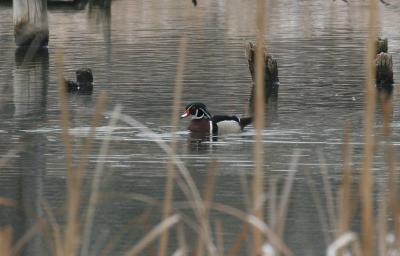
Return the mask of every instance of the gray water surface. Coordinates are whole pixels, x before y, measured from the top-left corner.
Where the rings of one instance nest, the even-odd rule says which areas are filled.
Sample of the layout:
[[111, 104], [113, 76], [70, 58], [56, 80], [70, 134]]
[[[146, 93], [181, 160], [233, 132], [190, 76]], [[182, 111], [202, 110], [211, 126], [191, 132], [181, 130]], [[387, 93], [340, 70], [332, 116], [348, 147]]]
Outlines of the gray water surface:
[[[201, 0], [195, 9], [189, 1], [143, 1], [114, 0], [109, 9], [92, 6], [81, 10], [65, 7], [49, 8], [50, 40], [48, 54], [42, 54], [25, 63], [17, 54], [13, 35], [12, 8], [6, 5], [0, 6], [0, 154], [4, 155], [11, 150], [19, 152], [0, 168], [0, 197], [15, 199], [19, 207], [1, 207], [1, 225], [12, 224], [17, 240], [41, 217], [45, 217], [41, 203], [46, 200], [54, 211], [59, 222], [64, 223], [64, 206], [66, 198], [66, 168], [64, 146], [61, 136], [60, 113], [55, 56], [57, 48], [62, 51], [65, 76], [72, 79], [77, 68], [89, 67], [94, 71], [95, 87], [93, 95], [68, 95], [70, 118], [70, 141], [73, 146], [73, 159], [76, 166], [89, 132], [97, 98], [103, 91], [109, 95], [105, 110], [109, 112], [119, 103], [123, 113], [137, 119], [166, 141], [171, 142], [171, 116], [179, 43], [182, 37], [188, 38], [188, 44], [183, 83], [182, 109], [189, 101], [204, 102], [213, 114], [245, 114], [248, 110], [251, 80], [244, 52], [244, 43], [255, 40], [255, 15], [256, 1], [224, 0]], [[340, 1], [283, 1], [268, 1], [265, 43], [278, 62], [281, 85], [277, 99], [270, 100], [266, 108], [266, 119], [263, 137], [265, 152], [265, 190], [269, 190], [271, 179], [281, 184], [286, 175], [295, 149], [301, 150], [289, 206], [284, 240], [296, 255], [324, 255], [326, 234], [333, 235], [332, 229], [325, 230], [319, 220], [308, 182], [313, 178], [316, 192], [326, 207], [321, 176], [319, 153], [324, 155], [334, 192], [340, 182], [342, 167], [342, 140], [346, 126], [350, 127], [350, 135], [353, 152], [352, 162], [355, 173], [359, 172], [363, 153], [364, 67], [368, 12], [367, 1], [352, 1], [351, 5]], [[105, 174], [101, 188], [103, 194], [97, 209], [91, 240], [90, 253], [97, 256], [112, 239], [122, 234], [110, 255], [120, 255], [144, 235], [143, 224], [131, 222], [150, 208], [150, 222], [156, 224], [160, 219], [160, 208], [132, 199], [133, 194], [142, 194], [159, 201], [164, 198], [167, 156], [146, 132], [121, 122], [114, 127], [108, 155], [99, 156], [100, 146], [109, 129], [110, 114], [105, 114], [96, 130], [93, 149], [88, 158], [88, 166], [83, 187], [83, 206], [86, 205], [95, 168], [100, 156], [105, 158]], [[254, 129], [251, 125], [242, 134], [220, 137], [217, 142], [194, 144], [188, 142], [187, 120], [180, 120], [176, 137], [178, 158], [186, 165], [200, 189], [204, 187], [210, 160], [218, 160], [214, 201], [245, 210], [245, 197], [242, 190], [241, 173], [251, 181], [254, 164], [253, 159]], [[378, 5], [381, 22], [381, 36], [389, 38], [389, 52], [393, 55], [395, 82], [399, 79], [400, 37], [399, 6]], [[222, 220], [223, 234], [227, 249], [242, 224], [236, 218], [212, 211], [212, 217]], [[396, 149], [400, 146], [399, 93], [396, 86], [393, 95], [393, 143]], [[47, 255], [50, 242], [35, 237], [27, 246], [24, 255]], [[385, 184], [387, 177], [382, 150], [378, 148], [374, 161], [375, 179]], [[382, 126], [382, 111], [377, 106], [376, 131]], [[177, 187], [175, 195], [176, 202], [186, 200]], [[170, 251], [176, 250], [176, 242], [172, 239]]]

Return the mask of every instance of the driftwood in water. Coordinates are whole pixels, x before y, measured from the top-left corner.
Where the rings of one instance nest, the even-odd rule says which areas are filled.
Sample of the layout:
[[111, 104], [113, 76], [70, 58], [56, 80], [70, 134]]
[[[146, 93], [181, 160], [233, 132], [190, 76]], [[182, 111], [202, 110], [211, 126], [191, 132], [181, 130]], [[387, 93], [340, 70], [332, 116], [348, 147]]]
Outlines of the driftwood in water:
[[378, 54], [382, 52], [387, 53], [388, 51], [388, 39], [386, 38], [383, 39], [378, 37], [376, 41], [376, 54]]
[[47, 12], [47, 0], [13, 0], [13, 17], [15, 40], [17, 46], [24, 47], [32, 47], [36, 48], [43, 47], [48, 45], [49, 35]]
[[[264, 74], [264, 92], [266, 99], [272, 95], [277, 95], [279, 86], [278, 70], [278, 66], [277, 62], [271, 55], [267, 53], [266, 49], [264, 49]], [[254, 96], [256, 77], [255, 73], [256, 67], [256, 46], [252, 42], [248, 42], [246, 46], [246, 54], [253, 83], [250, 101], [251, 106], [252, 105]]]

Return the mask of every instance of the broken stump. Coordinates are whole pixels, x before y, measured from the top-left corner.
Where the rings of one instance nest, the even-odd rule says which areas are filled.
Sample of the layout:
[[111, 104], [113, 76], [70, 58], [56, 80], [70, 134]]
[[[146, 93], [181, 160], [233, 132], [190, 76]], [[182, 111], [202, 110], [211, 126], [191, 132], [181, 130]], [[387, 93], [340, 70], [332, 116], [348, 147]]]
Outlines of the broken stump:
[[375, 60], [376, 66], [376, 83], [378, 87], [385, 84], [393, 84], [393, 67], [392, 56], [389, 54], [382, 52], [378, 54], [377, 55]]
[[70, 93], [87, 94], [91, 94], [93, 90], [93, 77], [92, 72], [90, 68], [83, 68], [85, 69], [80, 69], [76, 71], [76, 82], [71, 80], [66, 80], [65, 78], [65, 87], [67, 92]]
[[[278, 69], [278, 65], [276, 60], [271, 55], [267, 53], [265, 47], [263, 52], [264, 56], [263, 58], [265, 66], [264, 67], [264, 92], [266, 100], [272, 95], [277, 95], [279, 86]], [[246, 54], [253, 83], [252, 88], [250, 103], [252, 106], [254, 96], [256, 77], [255, 73], [256, 67], [256, 45], [249, 41], [246, 45]]]
[[387, 38], [381, 39], [383, 38], [378, 37], [376, 41], [376, 54], [378, 54], [382, 52], [387, 53], [388, 51], [388, 40]]

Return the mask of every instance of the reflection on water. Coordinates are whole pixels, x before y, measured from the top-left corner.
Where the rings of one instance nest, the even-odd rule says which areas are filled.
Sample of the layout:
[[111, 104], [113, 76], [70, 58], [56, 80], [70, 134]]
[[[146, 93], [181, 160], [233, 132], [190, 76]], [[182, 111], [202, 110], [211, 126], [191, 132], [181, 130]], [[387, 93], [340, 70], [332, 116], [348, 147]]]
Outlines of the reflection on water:
[[[184, 88], [182, 107], [188, 102], [200, 101], [205, 103], [212, 114], [238, 114], [244, 116], [249, 112], [251, 79], [244, 53], [245, 42], [255, 39], [255, 1], [202, 0], [195, 8], [190, 1], [138, 1], [120, 0], [104, 6], [89, 3], [84, 9], [56, 6], [49, 8], [50, 38], [49, 49], [25, 60], [25, 55], [15, 51], [12, 27], [11, 6], [1, 6], [0, 41], [0, 93], [0, 152], [2, 156], [11, 149], [20, 149], [19, 154], [8, 162], [0, 174], [0, 196], [18, 200], [18, 208], [1, 206], [1, 225], [12, 224], [16, 231], [14, 237], [21, 237], [43, 214], [41, 204], [45, 199], [55, 211], [57, 222], [64, 223], [66, 169], [59, 117], [58, 89], [54, 54], [57, 48], [62, 49], [66, 79], [73, 79], [76, 69], [88, 67], [94, 71], [94, 95], [69, 95], [70, 129], [73, 157], [76, 163], [89, 131], [97, 97], [103, 90], [109, 94], [106, 110], [111, 110], [117, 104], [123, 105], [123, 113], [132, 116], [143, 123], [167, 142], [172, 139], [170, 123], [179, 41], [182, 36], [187, 36], [189, 44], [183, 84]], [[284, 239], [296, 255], [324, 255], [325, 244], [321, 237], [332, 230], [324, 230], [319, 222], [315, 203], [308, 184], [307, 170], [316, 184], [315, 191], [325, 203], [317, 151], [323, 152], [334, 189], [339, 184], [341, 175], [341, 143], [345, 126], [349, 126], [353, 151], [352, 165], [357, 174], [362, 160], [362, 129], [364, 71], [363, 66], [367, 18], [366, 3], [353, 1], [348, 5], [341, 1], [284, 1], [269, 1], [266, 40], [269, 49], [278, 62], [281, 83], [278, 98], [271, 98], [266, 106], [265, 129], [263, 133], [266, 181], [265, 190], [270, 190], [270, 180], [276, 180], [279, 188], [288, 172], [294, 149], [302, 149], [290, 202]], [[157, 200], [162, 200], [164, 193], [166, 163], [168, 158], [158, 145], [136, 127], [127, 127], [120, 122], [113, 129], [109, 153], [104, 159], [105, 174], [101, 187], [103, 195], [97, 209], [90, 252], [95, 256], [110, 248], [118, 256], [143, 235], [143, 225], [137, 224], [127, 225], [150, 209], [150, 223], [158, 222], [160, 208], [133, 199], [133, 195], [142, 194]], [[250, 125], [243, 133], [219, 138], [217, 142], [202, 142], [190, 141], [186, 120], [179, 124], [177, 136], [178, 157], [188, 168], [199, 187], [203, 188], [211, 158], [218, 160], [214, 201], [245, 209], [245, 198], [242, 189], [241, 177], [251, 178], [253, 167], [253, 146], [255, 130]], [[382, 18], [382, 37], [389, 37], [389, 52], [393, 54], [395, 81], [399, 78], [400, 37], [396, 32], [399, 24], [397, 9], [381, 5], [379, 11]], [[109, 115], [105, 115], [96, 130], [94, 148], [89, 158], [87, 177], [84, 186], [83, 203], [87, 200], [101, 142], [108, 130]], [[223, 220], [223, 235], [228, 247], [240, 228], [240, 223], [235, 219], [213, 211], [213, 217]], [[393, 142], [396, 148], [400, 146], [398, 89], [395, 85], [392, 97]], [[374, 163], [375, 177], [383, 183], [387, 181], [383, 154], [379, 144]], [[38, 237], [28, 245], [24, 255], [44, 255], [48, 249], [48, 242]], [[376, 132], [382, 127], [382, 107], [378, 101], [376, 115]], [[186, 199], [177, 188], [174, 194], [177, 202]], [[112, 247], [110, 237], [118, 237]], [[171, 252], [175, 247], [173, 242], [170, 246]]]

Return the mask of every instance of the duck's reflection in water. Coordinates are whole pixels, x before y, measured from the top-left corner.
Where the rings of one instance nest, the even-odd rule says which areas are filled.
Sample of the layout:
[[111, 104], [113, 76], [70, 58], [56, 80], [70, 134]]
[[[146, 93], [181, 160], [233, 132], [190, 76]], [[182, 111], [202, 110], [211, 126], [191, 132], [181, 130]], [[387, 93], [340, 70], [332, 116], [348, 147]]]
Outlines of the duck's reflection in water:
[[192, 153], [209, 153], [213, 146], [213, 142], [217, 142], [218, 140], [218, 136], [214, 136], [210, 137], [210, 135], [206, 132], [190, 132], [188, 137], [187, 142], [188, 151]]

